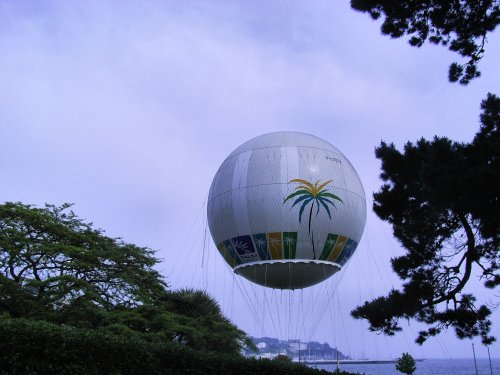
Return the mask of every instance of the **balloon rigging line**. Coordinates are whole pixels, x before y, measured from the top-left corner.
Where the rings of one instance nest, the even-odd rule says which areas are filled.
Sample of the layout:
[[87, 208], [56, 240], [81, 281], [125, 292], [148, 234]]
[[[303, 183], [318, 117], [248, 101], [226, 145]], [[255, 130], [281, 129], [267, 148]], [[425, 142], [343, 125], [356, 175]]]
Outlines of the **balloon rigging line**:
[[[306, 316], [304, 308], [304, 302], [303, 295], [304, 291], [302, 288], [300, 291], [300, 311], [302, 318], [301, 320], [300, 318], [301, 324], [302, 322], [300, 329], [298, 336], [299, 336], [299, 341], [300, 343], [300, 337], [303, 337], [304, 333], [305, 323], [305, 316]], [[299, 322], [299, 319], [296, 321]], [[299, 348], [300, 348], [300, 344], [299, 343]]]
[[236, 284], [241, 293], [244, 294], [246, 298], [244, 298], [246, 304], [248, 308], [248, 310], [251, 314], [253, 316], [254, 320], [262, 331], [264, 331], [264, 329], [261, 322], [259, 321], [258, 317], [258, 313], [255, 309], [254, 305], [250, 303], [250, 297], [248, 292], [244, 286], [245, 285], [241, 285], [240, 281], [236, 278]]
[[177, 272], [178, 270], [177, 265], [181, 257], [185, 260], [181, 268], [181, 272], [177, 273], [176, 283], [178, 284], [180, 278], [186, 265], [188, 258], [184, 255], [186, 255], [186, 251], [185, 251], [188, 241], [193, 238], [192, 234], [200, 218], [202, 212], [205, 205], [205, 200], [201, 205], [199, 209], [195, 219], [192, 224], [188, 232], [180, 249], [180, 251], [176, 252], [176, 256], [174, 259], [174, 263], [172, 268], [170, 272]]
[[[204, 242], [204, 246], [206, 249], [206, 258], [204, 270], [205, 279], [204, 288], [206, 290], [208, 289], [209, 281], [209, 270], [211, 267], [209, 266], [210, 262], [210, 253], [211, 255], [210, 248], [210, 243]], [[205, 228], [205, 235], [206, 237], [206, 233], [208, 225], [206, 225]], [[216, 282], [216, 278], [214, 276], [214, 287]], [[217, 275], [217, 273], [214, 274]], [[216, 266], [215, 264], [214, 267]]]
[[203, 222], [203, 244], [202, 249], [203, 249], [202, 253], [201, 268], [203, 268], [205, 259], [206, 241], [207, 234], [207, 230], [208, 224], [206, 216]]
[[[316, 317], [315, 322], [310, 328], [309, 337], [313, 337], [321, 321], [326, 310], [325, 306], [326, 307], [329, 303], [330, 298], [329, 293], [330, 289], [336, 290], [340, 281], [339, 279], [343, 276], [345, 270], [341, 270], [338, 274], [338, 276], [334, 282], [329, 280], [326, 282], [331, 282], [332, 288], [328, 286], [326, 288], [322, 288], [320, 293], [317, 294], [315, 298], [313, 297], [313, 302], [310, 306], [320, 306], [319, 309], [317, 307], [316, 310], [319, 310], [319, 315]], [[320, 304], [318, 300], [323, 302]]]
[[[283, 332], [282, 331], [281, 316], [281, 314], [279, 314], [278, 299], [276, 295], [276, 290], [274, 289], [272, 289], [274, 299], [276, 307], [277, 315], [278, 322], [279, 328], [279, 333]], [[280, 297], [281, 299], [281, 295], [280, 293]]]
[[208, 245], [206, 239], [208, 222], [206, 216], [203, 221], [202, 236], [203, 236], [202, 241], [202, 255], [201, 262], [202, 278], [201, 282], [205, 291], [208, 287], [209, 269], [208, 265], [209, 263], [209, 252]]
[[[373, 261], [374, 260], [377, 270], [382, 277], [382, 281], [383, 283], [386, 279], [390, 285], [390, 287], [384, 283], [385, 290], [393, 289], [395, 288], [394, 283], [394, 277], [392, 272], [386, 272], [380, 273], [379, 258], [373, 256], [376, 253], [371, 253]], [[395, 240], [393, 236], [388, 234], [388, 229], [386, 226], [382, 226], [382, 229], [376, 232], [380, 234], [385, 238], [382, 240], [384, 244], [393, 244], [393, 245], [388, 247], [387, 245], [383, 246], [383, 248], [388, 249], [393, 249], [400, 246]], [[368, 240], [372, 243], [371, 236], [371, 231], [368, 231], [367, 241]], [[392, 254], [386, 254], [391, 258], [396, 255], [393, 250]], [[399, 284], [399, 280], [395, 281]], [[368, 221], [367, 223], [369, 226], [370, 224]], [[392, 278], [389, 277], [391, 274]], [[391, 271], [393, 269], [388, 269]]]
[[[222, 285], [223, 283], [222, 292], [222, 296], [223, 304], [225, 303], [226, 299], [226, 276], [225, 272], [222, 272]], [[218, 274], [218, 271], [215, 267], [216, 275]], [[216, 260], [215, 264], [216, 268], [218, 263]]]
[[[373, 288], [373, 280], [381, 280], [385, 276], [380, 274], [380, 271], [374, 274], [373, 271], [373, 267], [369, 266], [364, 268], [368, 272], [361, 272], [362, 277], [357, 279], [359, 285], [358, 290], [358, 306], [362, 305], [364, 301], [363, 300], [373, 299], [376, 297]], [[366, 227], [366, 234], [363, 241], [363, 246], [360, 250], [359, 254], [366, 254], [366, 256], [361, 256], [356, 254], [358, 262], [362, 261], [367, 262], [371, 265], [374, 264], [379, 265], [375, 258], [374, 254], [379, 254], [380, 252], [373, 251], [371, 235], [372, 234], [370, 222], [371, 221], [367, 220]], [[363, 346], [365, 349], [366, 331], [367, 329], [365, 320], [359, 320], [359, 324]], [[376, 358], [380, 358], [380, 354], [379, 350], [380, 344], [373, 345], [376, 349]], [[380, 335], [372, 336], [377, 343], [381, 341]], [[362, 290], [366, 293], [362, 299], [361, 294]], [[363, 283], [365, 287], [361, 288], [361, 280]], [[388, 338], [385, 337], [383, 339], [385, 343]], [[384, 280], [381, 281], [385, 284]]]
[[[328, 304], [328, 308], [330, 319], [330, 323], [332, 331], [333, 341], [333, 345], [334, 345], [336, 350], [338, 350], [337, 337], [337, 332], [336, 328], [334, 324], [334, 316], [332, 310], [332, 301]], [[332, 293], [334, 293], [333, 290]]]
[[[298, 329], [297, 329], [299, 322], [305, 318], [305, 317], [300, 315], [300, 309], [296, 314], [292, 315], [291, 326], [291, 333], [293, 338], [296, 339], [300, 339], [300, 335], [298, 335]], [[296, 295], [295, 291], [290, 290], [291, 298], [291, 304], [290, 309], [296, 311], [295, 306], [296, 308]]]
[[413, 356], [415, 356], [414, 352], [411, 346], [410, 345], [404, 329], [400, 332], [402, 332], [404, 339], [408, 349], [408, 352]]
[[[255, 306], [255, 310], [257, 314], [257, 320], [258, 318], [261, 324], [261, 327], [265, 327], [265, 320], [264, 318], [265, 314], [263, 314], [261, 319], [259, 319], [259, 314], [261, 309], [259, 307], [259, 299], [260, 299], [256, 291], [256, 287], [253, 283], [249, 283], [251, 284], [248, 284], [252, 292], [254, 297], [254, 301], [256, 301]], [[266, 332], [263, 329], [262, 333]]]
[[[322, 296], [323, 303], [321, 306], [320, 313], [321, 319], [322, 319], [325, 312], [333, 297], [334, 293], [339, 287], [340, 282], [341, 278], [344, 274], [344, 270], [341, 270], [337, 277], [333, 280], [329, 280], [330, 282], [331, 288], [329, 285], [326, 289], [325, 287]], [[313, 334], [315, 333], [318, 325], [317, 324], [312, 333]]]
[[288, 318], [287, 331], [287, 335], [288, 347], [289, 347], [290, 338], [290, 334], [291, 316], [291, 301], [290, 299], [291, 295], [291, 291], [289, 288], [288, 293]]
[[313, 337], [315, 332], [321, 321], [324, 313], [324, 306], [328, 301], [326, 294], [330, 286], [323, 286], [319, 291], [319, 292], [315, 289], [311, 291], [311, 300], [312, 302], [308, 304], [311, 311], [311, 315], [315, 315], [314, 316], [313, 324], [311, 325], [307, 337]]
[[[261, 315], [262, 324], [265, 328], [267, 325], [267, 318], [266, 307], [264, 299], [265, 297], [265, 292], [264, 295], [260, 297], [259, 298], [257, 301], [257, 305], [259, 306], [259, 310]], [[262, 336], [266, 335], [264, 333], [266, 332], [262, 332], [261, 335]]]
[[440, 348], [443, 353], [448, 359], [452, 359], [452, 358], [446, 347], [442, 342], [440, 337], [439, 336], [435, 336], [436, 339]]
[[[187, 264], [196, 264], [197, 260], [199, 256], [199, 248], [200, 244], [195, 244], [194, 239], [198, 238], [200, 240], [202, 232], [202, 227], [199, 227], [198, 230], [199, 237], [195, 236], [189, 247], [188, 251], [184, 251], [185, 258], [184, 262], [180, 268], [176, 269], [176, 272], [178, 272], [178, 276], [176, 281], [178, 285], [181, 278], [181, 275], [184, 275]], [[188, 285], [192, 288], [196, 286], [194, 281], [196, 276], [200, 276], [199, 272], [191, 271], [192, 276], [191, 279], [191, 283]]]
[[[264, 302], [267, 307], [268, 311], [270, 317], [274, 332], [276, 332], [276, 326], [273, 315], [272, 313], [270, 304], [267, 298], [267, 290], [264, 290]], [[268, 266], [266, 263], [265, 270], [265, 274], [264, 276], [265, 280], [265, 284], [267, 284], [267, 276]], [[271, 299], [273, 298], [274, 294], [274, 289], [271, 289], [272, 293], [271, 294]], [[277, 315], [277, 319], [279, 319], [279, 313], [275, 315]]]
[[[313, 289], [311, 292], [311, 299], [310, 308], [314, 307], [314, 310], [319, 310], [319, 315], [321, 315], [321, 308], [320, 303], [321, 299], [321, 292], [317, 292]], [[321, 319], [320, 317], [316, 316], [310, 328], [308, 333], [308, 337], [312, 337], [313, 336], [317, 326], [318, 326]], [[319, 308], [317, 307], [320, 306]]]
[[268, 299], [267, 298], [267, 294], [268, 293], [264, 292], [264, 301], [265, 305], [267, 308], [270, 318], [273, 328], [274, 331], [276, 331], [276, 326], [274, 320], [273, 314], [272, 314]]
[[[370, 264], [375, 264], [377, 279], [382, 281], [382, 284], [385, 290], [389, 290], [388, 284], [390, 284], [393, 289], [395, 284], [389, 278], [387, 272], [381, 272], [380, 259], [374, 254], [380, 254], [380, 252], [373, 251], [372, 242], [372, 235], [370, 219], [366, 224], [366, 235], [364, 238], [364, 242], [365, 246], [364, 249], [368, 257], [360, 257], [360, 259], [370, 259]], [[373, 267], [366, 267], [371, 274], [362, 273], [364, 283], [369, 287], [362, 289], [368, 292], [368, 299], [374, 299], [375, 297], [373, 289], [373, 284], [368, 280], [373, 280], [373, 276], [371, 273]], [[403, 337], [409, 352], [413, 355], [413, 351], [408, 339], [404, 328], [402, 331]], [[391, 356], [391, 345], [389, 344], [386, 335], [383, 339], [389, 354]], [[359, 285], [358, 290], [358, 305], [362, 305], [361, 292], [361, 288]], [[392, 241], [385, 241], [385, 243], [389, 243]], [[413, 327], [409, 326], [411, 330], [413, 331]]]
[[340, 326], [342, 327], [342, 331], [344, 335], [346, 342], [347, 349], [349, 353], [352, 353], [350, 348], [349, 339], [345, 327], [343, 315], [342, 307], [341, 305], [338, 297], [339, 297], [338, 293], [336, 294], [337, 304], [338, 314], [340, 322]]
[[234, 272], [232, 275], [231, 293], [230, 304], [231, 312], [231, 316], [234, 316], [234, 303], [235, 305], [234, 298], [234, 286], [236, 282]]
[[334, 288], [330, 288], [330, 285], [326, 285], [328, 286], [322, 290], [321, 297], [322, 304], [317, 308], [315, 309], [319, 312], [315, 319], [315, 322], [310, 329], [309, 333], [308, 334], [309, 337], [313, 337], [319, 325], [323, 318], [324, 314], [326, 311], [329, 305], [331, 299], [331, 295], [330, 294], [331, 290], [335, 290], [335, 286]]
[[195, 287], [194, 281], [195, 277], [198, 273], [196, 272], [192, 272], [191, 282], [190, 287], [193, 288]]
[[249, 311], [253, 317], [256, 323], [259, 324], [261, 323], [258, 318], [258, 314], [255, 310], [255, 305], [250, 303], [251, 298], [250, 297], [249, 293], [245, 286], [243, 281], [241, 281], [237, 278], [235, 278], [237, 287], [244, 296], [244, 300], [246, 305], [247, 305]]
[[386, 352], [389, 353], [389, 358], [393, 358], [393, 356], [391, 346], [388, 341], [388, 337], [385, 335], [382, 336], [386, 349]]
[[[361, 257], [357, 255], [361, 253], [361, 251], [354, 255], [353, 259], [355, 271], [356, 278], [357, 302], [357, 306], [360, 306], [362, 304], [361, 291], [361, 280], [360, 273], [361, 266], [360, 268]], [[360, 336], [362, 348], [361, 353], [362, 351], [362, 357], [365, 357], [365, 348], [366, 350], [365, 341], [365, 331], [364, 320], [358, 320], [358, 328], [360, 332]]]
[[[414, 330], [412, 325], [408, 324], [408, 326], [412, 334], [412, 337], [416, 337], [416, 333], [415, 330]], [[423, 358], [424, 358], [423, 349], [422, 351], [422, 346], [419, 345], [417, 346], [420, 353], [420, 357]]]

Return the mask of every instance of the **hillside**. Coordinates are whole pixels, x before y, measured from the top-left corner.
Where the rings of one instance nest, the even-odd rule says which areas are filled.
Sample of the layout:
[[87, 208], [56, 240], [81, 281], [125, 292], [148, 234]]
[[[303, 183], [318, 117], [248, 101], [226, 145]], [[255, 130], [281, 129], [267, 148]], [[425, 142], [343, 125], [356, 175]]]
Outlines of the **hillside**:
[[266, 337], [256, 338], [251, 336], [251, 339], [257, 348], [257, 352], [249, 350], [245, 351], [245, 355], [267, 358], [272, 358], [279, 354], [284, 354], [290, 357], [295, 358], [322, 359], [351, 359], [335, 348], [330, 347], [328, 343], [321, 343], [314, 341], [305, 342], [297, 340], [281, 340], [274, 338]]

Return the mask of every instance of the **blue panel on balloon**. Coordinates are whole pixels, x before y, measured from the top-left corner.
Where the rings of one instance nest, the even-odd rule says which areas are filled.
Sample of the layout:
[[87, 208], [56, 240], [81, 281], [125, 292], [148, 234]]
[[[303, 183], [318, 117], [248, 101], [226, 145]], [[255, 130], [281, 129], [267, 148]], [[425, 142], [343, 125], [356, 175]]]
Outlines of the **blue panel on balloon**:
[[342, 266], [348, 261], [353, 254], [357, 246], [357, 242], [351, 239], [349, 239], [346, 244], [342, 251], [342, 252], [336, 262]]
[[243, 235], [245, 236], [240, 236], [232, 238], [231, 242], [235, 249], [239, 257], [244, 263], [257, 261], [261, 260], [255, 249], [253, 244], [252, 239], [249, 235]]
[[230, 240], [225, 240], [223, 242], [226, 248], [229, 252], [230, 256], [234, 259], [236, 264], [238, 265], [242, 264], [242, 262], [236, 253], [236, 252]]

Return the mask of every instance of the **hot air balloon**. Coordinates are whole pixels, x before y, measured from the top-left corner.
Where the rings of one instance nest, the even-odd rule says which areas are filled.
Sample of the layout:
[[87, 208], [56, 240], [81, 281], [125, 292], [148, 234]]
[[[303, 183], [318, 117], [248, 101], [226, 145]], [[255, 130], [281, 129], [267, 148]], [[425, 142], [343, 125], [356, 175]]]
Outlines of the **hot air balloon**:
[[340, 270], [352, 256], [361, 238], [366, 220], [366, 201], [362, 184], [355, 170], [347, 158], [333, 145], [315, 136], [294, 132], [277, 132], [259, 136], [248, 141], [233, 151], [222, 164], [215, 175], [210, 189], [207, 207], [208, 224], [214, 241], [219, 252], [235, 273], [259, 285], [277, 289], [300, 289], [317, 284]]

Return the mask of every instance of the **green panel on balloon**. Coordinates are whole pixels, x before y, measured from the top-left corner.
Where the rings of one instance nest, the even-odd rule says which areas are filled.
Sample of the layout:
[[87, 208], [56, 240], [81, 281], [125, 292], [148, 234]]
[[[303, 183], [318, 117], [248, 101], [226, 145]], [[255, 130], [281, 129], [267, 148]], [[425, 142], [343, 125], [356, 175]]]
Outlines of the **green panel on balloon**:
[[295, 259], [296, 253], [297, 236], [297, 232], [284, 232], [283, 235], [284, 255], [285, 259]]
[[266, 234], [264, 233], [260, 233], [256, 234], [253, 234], [253, 239], [255, 246], [262, 261], [269, 260], [271, 260], [271, 256], [268, 250], [267, 239]]
[[319, 259], [322, 260], [327, 260], [333, 249], [337, 241], [339, 235], [335, 234], [329, 233], [325, 242], [322, 253], [321, 254]]

